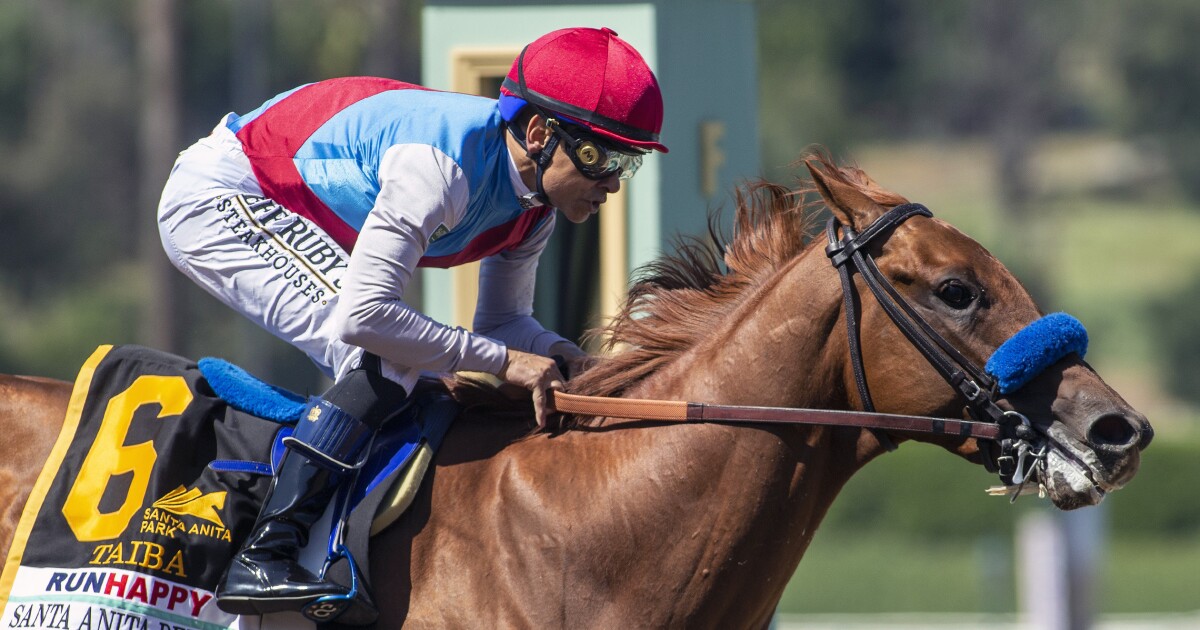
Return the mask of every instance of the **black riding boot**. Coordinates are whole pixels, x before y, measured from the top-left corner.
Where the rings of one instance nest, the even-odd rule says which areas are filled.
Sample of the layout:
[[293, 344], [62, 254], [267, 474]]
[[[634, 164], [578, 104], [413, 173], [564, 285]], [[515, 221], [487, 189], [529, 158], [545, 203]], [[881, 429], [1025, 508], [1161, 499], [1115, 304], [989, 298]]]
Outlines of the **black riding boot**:
[[298, 563], [299, 552], [308, 542], [310, 530], [336, 496], [341, 485], [352, 481], [364, 458], [366, 447], [383, 420], [402, 405], [407, 395], [401, 386], [381, 376], [378, 357], [368, 355], [362, 368], [354, 370], [331, 388], [322, 399], [313, 399], [292, 436], [285, 439], [287, 449], [251, 534], [233, 560], [216, 592], [218, 608], [233, 614], [259, 614], [302, 609], [323, 597], [346, 597], [349, 589], [326, 580]]
[[298, 563], [299, 552], [308, 542], [310, 529], [323, 513], [334, 496], [346, 474], [317, 463], [298, 450], [288, 449], [251, 534], [240, 551], [234, 558], [217, 592], [217, 604], [224, 611], [236, 614], [264, 614], [289, 610], [296, 610], [321, 597], [348, 594], [348, 589], [336, 583], [326, 581]]

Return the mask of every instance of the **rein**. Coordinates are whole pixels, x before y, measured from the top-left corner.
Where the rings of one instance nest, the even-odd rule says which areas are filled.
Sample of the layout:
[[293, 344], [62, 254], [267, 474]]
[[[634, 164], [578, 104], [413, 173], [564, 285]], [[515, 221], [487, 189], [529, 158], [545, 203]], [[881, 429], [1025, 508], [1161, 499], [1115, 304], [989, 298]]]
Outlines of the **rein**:
[[1002, 427], [998, 424], [952, 419], [867, 412], [774, 407], [721, 405], [691, 402], [586, 396], [551, 390], [551, 399], [556, 411], [583, 415], [659, 421], [791, 424], [847, 426], [874, 429], [952, 435], [997, 441], [1003, 437]]
[[[718, 405], [692, 402], [595, 397], [551, 391], [551, 403], [558, 412], [600, 417], [662, 421], [790, 424], [844, 426], [872, 429], [885, 447], [893, 451], [896, 445], [878, 431], [912, 432], [970, 437], [998, 444], [1000, 452], [995, 461], [986, 456], [983, 463], [990, 472], [999, 472], [1004, 481], [1020, 487], [1032, 476], [1033, 468], [1046, 452], [1034, 453], [1034, 443], [1042, 440], [1027, 418], [1018, 412], [1001, 410], [994, 401], [995, 392], [1002, 390], [996, 379], [965, 357], [917, 313], [883, 274], [865, 248], [875, 240], [914, 216], [933, 217], [932, 212], [919, 203], [907, 203], [892, 208], [860, 233], [830, 217], [826, 227], [828, 242], [825, 252], [840, 275], [850, 356], [863, 411], [845, 411], [776, 407]], [[858, 331], [859, 313], [856, 288], [851, 275], [856, 272], [892, 321], [946, 381], [965, 399], [972, 420], [876, 413], [867, 383]], [[1028, 328], [1045, 328], [1036, 322]]]

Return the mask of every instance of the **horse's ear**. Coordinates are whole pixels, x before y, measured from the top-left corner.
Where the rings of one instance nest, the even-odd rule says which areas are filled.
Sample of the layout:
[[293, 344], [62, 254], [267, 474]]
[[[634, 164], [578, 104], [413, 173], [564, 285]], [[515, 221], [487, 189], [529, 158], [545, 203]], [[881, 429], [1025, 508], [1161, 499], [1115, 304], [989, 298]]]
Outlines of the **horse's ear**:
[[824, 164], [818, 160], [810, 159], [805, 162], [817, 191], [840, 222], [853, 228], [857, 231], [862, 231], [876, 219], [887, 211], [885, 207], [876, 203], [859, 189], [827, 174], [824, 169]]

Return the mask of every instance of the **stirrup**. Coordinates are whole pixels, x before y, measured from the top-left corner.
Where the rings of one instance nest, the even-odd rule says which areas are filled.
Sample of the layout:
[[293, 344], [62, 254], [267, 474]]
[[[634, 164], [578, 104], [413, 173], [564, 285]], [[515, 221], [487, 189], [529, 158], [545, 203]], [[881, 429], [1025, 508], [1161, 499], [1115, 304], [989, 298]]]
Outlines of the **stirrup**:
[[327, 575], [331, 567], [340, 559], [346, 559], [349, 573], [349, 589], [346, 593], [321, 596], [304, 605], [299, 612], [306, 618], [319, 624], [331, 622], [356, 606], [373, 618], [379, 615], [376, 606], [368, 595], [360, 602], [360, 595], [368, 592], [361, 587], [361, 572], [352, 554], [344, 543], [344, 530], [350, 506], [351, 491], [362, 464], [347, 470], [351, 477], [334, 495], [330, 538], [326, 552], [326, 556], [319, 575], [322, 580], [327, 580]]
[[305, 605], [300, 611], [303, 616], [316, 623], [327, 623], [333, 621], [350, 607], [358, 597], [359, 591], [359, 570], [353, 556], [344, 545], [339, 545], [337, 549], [327, 557], [326, 568], [340, 558], [345, 558], [349, 564], [350, 580], [350, 588], [347, 593], [340, 595], [329, 595], [320, 597]]

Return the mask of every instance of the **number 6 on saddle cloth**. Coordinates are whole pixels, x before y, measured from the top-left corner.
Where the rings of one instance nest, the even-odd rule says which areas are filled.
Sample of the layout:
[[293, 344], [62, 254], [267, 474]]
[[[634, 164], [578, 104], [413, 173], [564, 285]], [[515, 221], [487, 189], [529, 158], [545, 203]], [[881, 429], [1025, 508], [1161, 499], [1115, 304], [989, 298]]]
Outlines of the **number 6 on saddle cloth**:
[[[359, 468], [355, 482], [342, 489], [312, 533], [310, 544], [300, 558], [316, 573], [350, 587], [346, 601], [335, 602], [339, 622], [362, 626], [373, 622], [377, 612], [367, 589], [359, 587], [366, 575], [367, 538], [394, 522], [408, 507], [432, 458], [461, 408], [444, 392], [418, 390], [408, 403], [386, 422], [376, 436]], [[271, 475], [282, 459], [285, 439], [290, 437], [308, 402], [302, 397], [262, 381], [223, 359], [205, 358], [196, 364], [216, 394], [233, 408], [282, 425], [275, 438], [269, 462], [218, 460], [208, 464], [215, 471]]]

